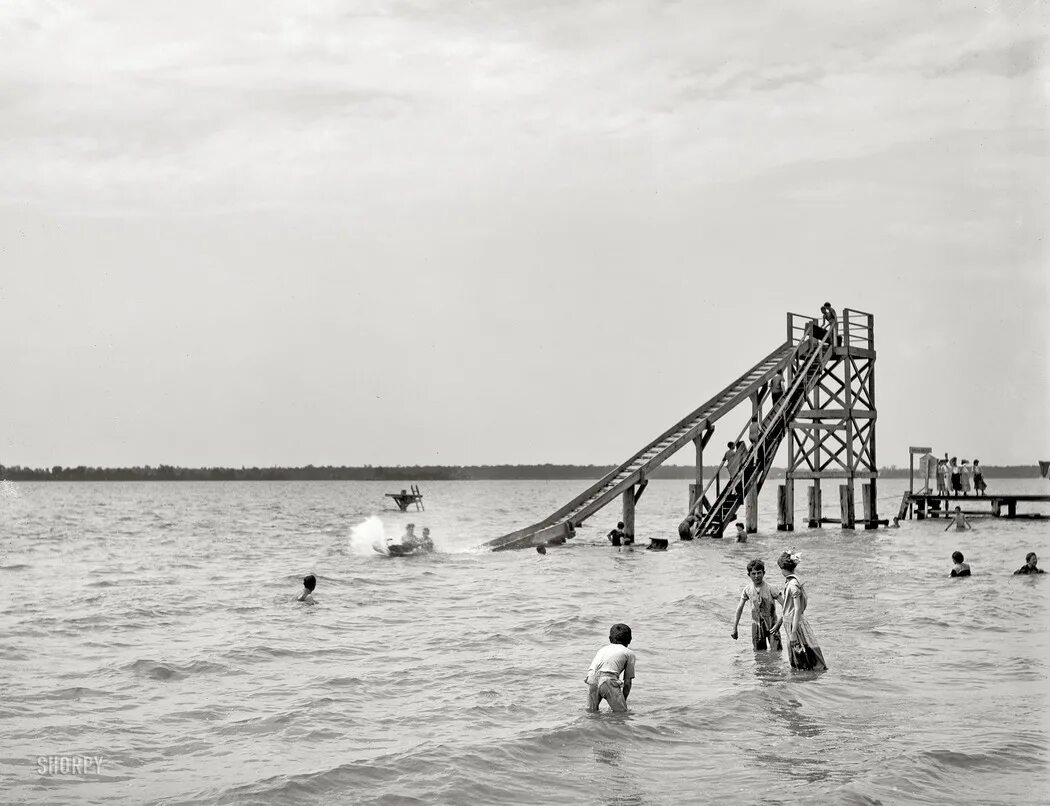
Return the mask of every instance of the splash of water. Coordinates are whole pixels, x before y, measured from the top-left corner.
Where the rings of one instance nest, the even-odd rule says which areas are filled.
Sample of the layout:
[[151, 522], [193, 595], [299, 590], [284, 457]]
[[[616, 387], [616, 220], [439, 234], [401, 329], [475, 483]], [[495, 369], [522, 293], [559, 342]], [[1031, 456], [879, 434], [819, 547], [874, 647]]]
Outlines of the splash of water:
[[350, 529], [349, 546], [351, 553], [355, 554], [370, 555], [374, 553], [372, 546], [376, 543], [385, 544], [386, 538], [385, 528], [381, 519], [373, 515]]

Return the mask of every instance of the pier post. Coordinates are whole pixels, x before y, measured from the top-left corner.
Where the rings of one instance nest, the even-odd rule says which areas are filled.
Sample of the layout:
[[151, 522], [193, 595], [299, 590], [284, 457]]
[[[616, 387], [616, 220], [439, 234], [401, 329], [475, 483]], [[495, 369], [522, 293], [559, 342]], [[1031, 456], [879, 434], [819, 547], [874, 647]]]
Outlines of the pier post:
[[748, 493], [745, 500], [745, 531], [749, 534], [753, 534], [757, 532], [758, 491], [754, 486]]
[[[695, 486], [696, 496], [701, 495], [704, 489], [703, 482], [703, 450], [706, 440], [699, 435], [693, 438], [695, 449]], [[696, 497], [691, 501], [690, 510], [696, 504]]]
[[839, 486], [840, 492], [841, 523], [842, 529], [855, 529], [855, 523], [854, 492], [852, 484], [843, 484]]
[[635, 536], [635, 503], [636, 501], [634, 484], [622, 493], [622, 520], [624, 524], [624, 531], [625, 535], [633, 540]]
[[821, 528], [821, 490], [819, 485], [819, 481], [815, 480], [812, 486], [807, 488], [808, 502], [808, 524], [809, 528]]
[[702, 490], [696, 483], [689, 483], [689, 512], [692, 512], [698, 500], [698, 496], [701, 494]]
[[865, 526], [866, 530], [874, 529], [878, 528], [877, 516], [875, 502], [875, 485], [873, 480], [871, 483], [862, 485]]
[[789, 521], [787, 503], [787, 489], [786, 484], [778, 485], [777, 492], [777, 531], [790, 531], [792, 527], [789, 525]]

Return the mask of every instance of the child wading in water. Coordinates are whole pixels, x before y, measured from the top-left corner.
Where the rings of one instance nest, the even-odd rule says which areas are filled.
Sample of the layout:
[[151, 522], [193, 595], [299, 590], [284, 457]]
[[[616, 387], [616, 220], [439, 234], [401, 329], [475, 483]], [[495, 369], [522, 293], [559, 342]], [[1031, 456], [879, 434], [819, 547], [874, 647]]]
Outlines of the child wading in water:
[[[808, 598], [801, 581], [794, 573], [800, 558], [797, 554], [784, 552], [778, 560], [778, 564], [787, 582], [783, 594], [783, 622], [786, 626], [789, 645], [789, 660], [792, 668], [823, 670], [827, 669], [819, 644], [804, 614], [808, 603]], [[778, 630], [781, 622], [777, 621], [772, 628], [774, 632]]]
[[766, 650], [768, 638], [769, 649], [782, 650], [782, 645], [778, 628], [773, 628], [776, 623], [775, 601], [780, 600], [783, 606], [782, 594], [774, 591], [764, 580], [765, 570], [763, 560], [755, 559], [748, 563], [747, 572], [752, 581], [743, 589], [735, 617], [731, 636], [735, 641], [738, 637], [738, 625], [746, 603], [751, 602], [752, 627], [751, 627], [753, 646], [755, 650]]
[[946, 527], [944, 531], [947, 531], [954, 525], [958, 531], [963, 531], [973, 528], [967, 521], [959, 506], [956, 505], [952, 519]]
[[[606, 700], [614, 712], [627, 712], [626, 700], [630, 693], [635, 672], [635, 653], [628, 648], [632, 638], [631, 628], [627, 624], [617, 623], [612, 626], [609, 635], [609, 645], [602, 647], [596, 654], [589, 668], [585, 681], [589, 686], [587, 711], [597, 712], [602, 699]], [[621, 672], [623, 676], [622, 684], [620, 680]]]

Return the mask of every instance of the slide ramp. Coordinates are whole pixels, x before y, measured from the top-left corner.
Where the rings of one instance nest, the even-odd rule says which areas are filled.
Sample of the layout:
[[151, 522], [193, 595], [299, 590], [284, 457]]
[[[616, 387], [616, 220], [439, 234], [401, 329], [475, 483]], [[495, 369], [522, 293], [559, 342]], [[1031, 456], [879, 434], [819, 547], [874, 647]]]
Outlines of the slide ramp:
[[482, 545], [493, 550], [519, 549], [571, 538], [582, 522], [635, 485], [646, 483], [650, 472], [732, 410], [769, 381], [776, 371], [787, 366], [795, 355], [795, 346], [790, 342], [784, 342], [746, 372], [697, 409], [660, 435], [623, 463], [575, 498], [541, 521], [490, 541]]

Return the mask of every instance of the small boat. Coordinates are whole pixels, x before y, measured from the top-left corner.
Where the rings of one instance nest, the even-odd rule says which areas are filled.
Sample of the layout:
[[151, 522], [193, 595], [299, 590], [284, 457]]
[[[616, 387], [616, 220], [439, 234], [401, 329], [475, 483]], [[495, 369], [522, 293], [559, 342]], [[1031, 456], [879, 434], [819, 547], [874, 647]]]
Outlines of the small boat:
[[429, 554], [434, 553], [434, 547], [432, 542], [413, 547], [407, 548], [401, 544], [393, 543], [384, 544], [378, 541], [373, 544], [373, 549], [378, 553], [384, 556], [393, 557], [402, 557]]

